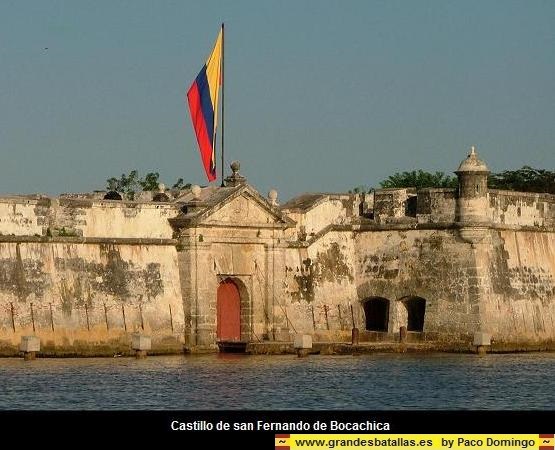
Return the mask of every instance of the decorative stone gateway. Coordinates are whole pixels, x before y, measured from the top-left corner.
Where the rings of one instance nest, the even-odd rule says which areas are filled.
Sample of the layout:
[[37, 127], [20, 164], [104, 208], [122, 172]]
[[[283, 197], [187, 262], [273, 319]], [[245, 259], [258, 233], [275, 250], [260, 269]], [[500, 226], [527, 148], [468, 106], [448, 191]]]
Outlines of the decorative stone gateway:
[[457, 169], [459, 189], [382, 189], [370, 194], [303, 194], [280, 205], [275, 189], [263, 197], [248, 182], [235, 161], [223, 187], [213, 185], [176, 191], [161, 185], [155, 193], [141, 193], [138, 201], [127, 201], [109, 193], [65, 194], [55, 199], [41, 195], [0, 197], [0, 355], [18, 355], [21, 336], [35, 336], [42, 342], [41, 351], [45, 356], [130, 354], [134, 332], [151, 339], [150, 354], [209, 351], [232, 345], [256, 351], [293, 351], [295, 335], [311, 335], [315, 351], [361, 351], [365, 348], [476, 351], [475, 333], [486, 333], [495, 337], [487, 351], [555, 349], [555, 195], [487, 190], [487, 167], [474, 148]]

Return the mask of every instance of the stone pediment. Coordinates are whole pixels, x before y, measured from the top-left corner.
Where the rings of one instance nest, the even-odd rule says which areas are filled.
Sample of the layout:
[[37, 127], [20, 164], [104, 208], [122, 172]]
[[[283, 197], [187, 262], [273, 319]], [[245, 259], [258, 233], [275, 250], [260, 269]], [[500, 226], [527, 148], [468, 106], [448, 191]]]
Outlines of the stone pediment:
[[248, 195], [241, 195], [224, 204], [213, 213], [204, 219], [203, 222], [208, 223], [217, 223], [239, 225], [246, 225], [273, 224], [280, 221], [280, 218], [272, 211], [264, 207], [258, 202]]
[[240, 186], [220, 188], [209, 197], [201, 203], [184, 205], [183, 214], [171, 220], [172, 226], [179, 228], [190, 226], [200, 226], [204, 225], [215, 226], [266, 227], [289, 228], [295, 225], [294, 221], [283, 214], [278, 207], [272, 205], [253, 188], [246, 183]]

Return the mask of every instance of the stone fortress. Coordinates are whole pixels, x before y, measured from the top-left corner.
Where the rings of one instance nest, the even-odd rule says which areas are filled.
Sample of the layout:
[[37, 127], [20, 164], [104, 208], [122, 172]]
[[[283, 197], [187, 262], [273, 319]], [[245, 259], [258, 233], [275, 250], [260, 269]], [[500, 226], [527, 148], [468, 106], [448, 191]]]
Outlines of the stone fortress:
[[360, 330], [360, 348], [383, 349], [398, 348], [401, 326], [406, 330], [406, 349], [464, 351], [473, 349], [473, 337], [478, 331], [491, 335], [491, 351], [555, 349], [555, 195], [487, 190], [488, 169], [473, 149], [457, 170], [459, 189], [380, 189], [370, 194], [303, 194], [279, 206], [275, 190], [265, 199], [239, 173], [239, 164], [235, 162], [223, 188], [213, 185], [177, 191], [142, 192], [135, 201], [122, 200], [118, 193], [65, 194], [56, 198], [38, 195], [0, 197], [0, 355], [17, 355], [22, 336], [39, 336], [42, 354], [56, 356], [129, 354], [132, 334], [139, 332], [152, 337], [152, 354], [217, 351], [219, 343], [245, 343], [247, 351], [275, 352], [288, 350], [297, 333], [311, 334], [315, 342], [331, 351], [348, 348], [353, 326]]

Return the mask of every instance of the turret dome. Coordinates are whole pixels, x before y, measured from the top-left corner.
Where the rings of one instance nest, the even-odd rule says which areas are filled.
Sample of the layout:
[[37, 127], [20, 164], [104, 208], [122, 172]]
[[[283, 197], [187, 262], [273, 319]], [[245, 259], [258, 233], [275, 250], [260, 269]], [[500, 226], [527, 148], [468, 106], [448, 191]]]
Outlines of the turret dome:
[[471, 151], [467, 158], [461, 162], [459, 167], [455, 173], [468, 172], [485, 172], [489, 173], [489, 170], [486, 164], [482, 160], [478, 159], [478, 155], [477, 155], [475, 146], [471, 146]]

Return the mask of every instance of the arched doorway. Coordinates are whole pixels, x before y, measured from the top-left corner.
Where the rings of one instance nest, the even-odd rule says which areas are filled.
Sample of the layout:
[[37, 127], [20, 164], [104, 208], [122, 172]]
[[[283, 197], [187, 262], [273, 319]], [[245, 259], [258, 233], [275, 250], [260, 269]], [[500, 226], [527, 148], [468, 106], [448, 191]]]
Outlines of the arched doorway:
[[220, 283], [217, 292], [217, 337], [218, 341], [239, 341], [241, 337], [241, 297], [237, 286], [231, 279], [226, 279]]
[[364, 309], [366, 321], [366, 330], [386, 332], [388, 331], [389, 314], [389, 300], [381, 297], [372, 297], [364, 300]]
[[407, 331], [422, 332], [424, 327], [425, 312], [426, 306], [426, 299], [419, 297], [407, 297], [401, 300], [407, 311]]

